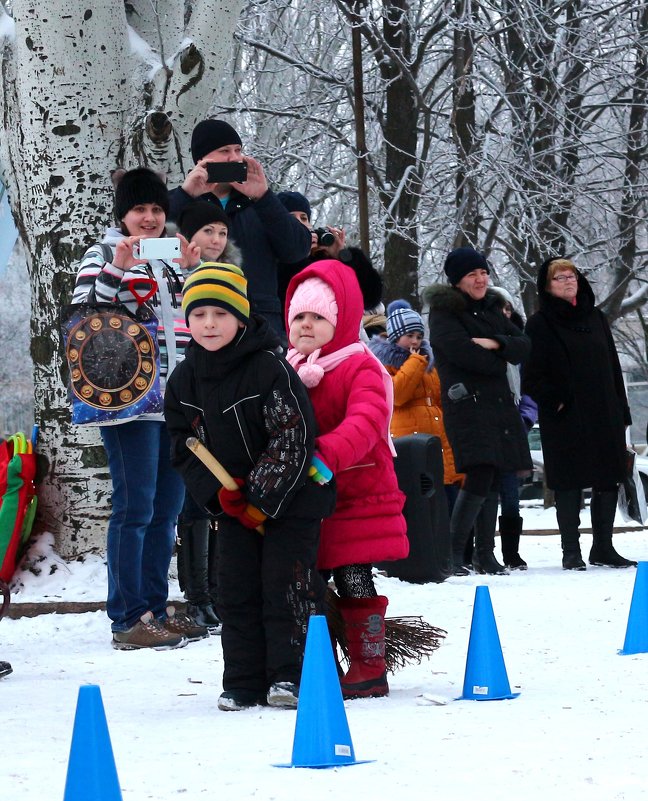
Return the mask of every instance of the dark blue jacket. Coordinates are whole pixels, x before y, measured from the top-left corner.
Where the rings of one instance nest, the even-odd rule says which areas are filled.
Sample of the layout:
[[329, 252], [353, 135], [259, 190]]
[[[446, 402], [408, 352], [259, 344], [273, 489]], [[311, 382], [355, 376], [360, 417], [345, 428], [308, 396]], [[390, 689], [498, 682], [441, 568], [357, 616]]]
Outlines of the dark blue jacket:
[[[248, 294], [252, 310], [264, 316], [278, 333], [283, 332], [281, 305], [278, 295], [277, 276], [278, 264], [297, 262], [309, 255], [311, 247], [311, 235], [308, 229], [287, 211], [270, 189], [255, 202], [233, 189], [224, 210], [231, 221], [229, 235], [242, 252], [242, 266], [248, 281]], [[169, 219], [176, 220], [181, 210], [196, 199], [218, 204], [219, 200], [212, 192], [193, 199], [180, 186], [169, 193], [170, 206]]]

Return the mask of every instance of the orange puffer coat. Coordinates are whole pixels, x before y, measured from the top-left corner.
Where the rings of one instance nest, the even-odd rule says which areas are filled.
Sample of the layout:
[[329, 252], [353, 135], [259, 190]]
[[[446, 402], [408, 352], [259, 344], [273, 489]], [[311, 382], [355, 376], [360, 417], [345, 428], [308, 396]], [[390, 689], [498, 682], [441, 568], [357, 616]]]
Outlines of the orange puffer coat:
[[451, 484], [463, 480], [463, 474], [457, 473], [451, 448], [445, 431], [441, 406], [441, 393], [439, 375], [434, 367], [431, 349], [427, 340], [423, 340], [420, 354], [413, 354], [398, 345], [380, 337], [373, 337], [369, 345], [374, 354], [384, 365], [392, 377], [394, 389], [394, 409], [390, 427], [392, 437], [399, 437], [416, 433], [427, 433], [440, 437], [443, 454], [444, 470], [444, 484]]

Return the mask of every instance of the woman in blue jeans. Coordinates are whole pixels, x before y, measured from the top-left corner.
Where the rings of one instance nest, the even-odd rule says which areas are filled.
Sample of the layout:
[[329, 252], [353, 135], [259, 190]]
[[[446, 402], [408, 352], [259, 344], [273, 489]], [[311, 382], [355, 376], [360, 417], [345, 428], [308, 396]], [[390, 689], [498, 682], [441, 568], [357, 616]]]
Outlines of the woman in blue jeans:
[[[101, 432], [112, 480], [112, 508], [107, 537], [108, 587], [107, 612], [112, 622], [113, 647], [122, 650], [145, 648], [166, 649], [184, 645], [189, 641], [207, 636], [207, 630], [167, 605], [169, 566], [173, 551], [176, 521], [184, 500], [184, 486], [180, 476], [170, 465], [170, 445], [162, 413], [143, 415], [127, 421], [103, 425]], [[199, 251], [181, 238], [182, 257], [179, 264], [156, 259], [147, 261], [135, 257], [141, 239], [165, 237], [168, 198], [166, 186], [157, 174], [145, 168], [113, 173], [117, 227], [108, 228], [101, 244], [92, 246], [85, 254], [78, 271], [73, 301], [119, 302], [134, 312], [144, 284], [154, 292], [147, 301], [157, 317], [161, 386], [182, 357], [190, 337], [181, 308], [181, 296], [184, 277], [199, 261]]]

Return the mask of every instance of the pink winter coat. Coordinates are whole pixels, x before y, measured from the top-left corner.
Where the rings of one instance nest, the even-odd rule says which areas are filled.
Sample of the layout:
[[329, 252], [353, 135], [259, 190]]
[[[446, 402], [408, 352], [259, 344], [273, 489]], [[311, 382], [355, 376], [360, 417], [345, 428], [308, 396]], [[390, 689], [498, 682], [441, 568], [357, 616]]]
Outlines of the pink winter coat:
[[[319, 430], [316, 446], [324, 461], [334, 473], [337, 486], [337, 502], [334, 514], [323, 521], [317, 567], [331, 569], [344, 565], [370, 563], [404, 558], [410, 549], [402, 510], [405, 497], [398, 487], [391, 453], [386, 438], [389, 427], [389, 415], [380, 365], [371, 354], [359, 353], [353, 355], [325, 374], [320, 383], [309, 391]], [[351, 268], [335, 260], [324, 260], [311, 265], [293, 277], [288, 287], [286, 310], [297, 286], [307, 278], [318, 277], [330, 285], [335, 294], [338, 306], [338, 319], [333, 340], [322, 348], [322, 357], [357, 341], [363, 309], [362, 296], [355, 274]]]

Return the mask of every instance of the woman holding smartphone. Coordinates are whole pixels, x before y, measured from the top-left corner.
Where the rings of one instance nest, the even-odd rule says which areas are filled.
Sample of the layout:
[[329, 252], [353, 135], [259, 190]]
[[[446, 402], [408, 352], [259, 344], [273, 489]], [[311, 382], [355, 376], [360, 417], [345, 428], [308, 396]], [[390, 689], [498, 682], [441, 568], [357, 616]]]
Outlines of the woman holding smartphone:
[[[173, 549], [176, 521], [184, 500], [184, 488], [181, 477], [170, 465], [170, 445], [162, 412], [102, 425], [101, 432], [112, 480], [112, 508], [107, 537], [108, 592], [107, 612], [112, 622], [113, 647], [122, 650], [145, 648], [163, 649], [178, 647], [207, 635], [207, 630], [167, 605], [168, 571]], [[141, 259], [143, 241], [164, 238], [169, 201], [166, 186], [158, 174], [145, 168], [114, 172], [116, 227], [109, 227], [101, 243], [92, 246], [83, 257], [78, 271], [72, 303], [91, 301], [122, 304], [133, 312], [142, 301], [151, 306], [158, 319], [161, 389], [165, 386], [166, 378], [183, 357], [184, 349], [190, 337], [181, 308], [181, 294], [185, 275], [199, 263], [199, 250], [179, 235], [181, 257]], [[165, 243], [155, 242], [153, 251], [163, 255]]]

